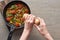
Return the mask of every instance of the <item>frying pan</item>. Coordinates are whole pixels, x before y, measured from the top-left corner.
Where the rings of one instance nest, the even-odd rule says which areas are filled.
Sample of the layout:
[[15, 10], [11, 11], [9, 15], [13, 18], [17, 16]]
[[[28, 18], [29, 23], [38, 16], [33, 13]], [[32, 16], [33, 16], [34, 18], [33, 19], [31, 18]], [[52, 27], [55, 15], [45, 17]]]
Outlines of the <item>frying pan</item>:
[[29, 7], [25, 2], [21, 1], [12, 1], [10, 2], [4, 7], [3, 12], [3, 17], [7, 26], [10, 27], [10, 30], [7, 40], [11, 40], [13, 32], [15, 31], [13, 30], [20, 29], [24, 28], [24, 24], [23, 23], [20, 27], [16, 27], [12, 24], [8, 24], [10, 23], [6, 21], [6, 14], [7, 8], [14, 4], [20, 3], [19, 4], [21, 3], [27, 7], [29, 11], [29, 15], [31, 12]]

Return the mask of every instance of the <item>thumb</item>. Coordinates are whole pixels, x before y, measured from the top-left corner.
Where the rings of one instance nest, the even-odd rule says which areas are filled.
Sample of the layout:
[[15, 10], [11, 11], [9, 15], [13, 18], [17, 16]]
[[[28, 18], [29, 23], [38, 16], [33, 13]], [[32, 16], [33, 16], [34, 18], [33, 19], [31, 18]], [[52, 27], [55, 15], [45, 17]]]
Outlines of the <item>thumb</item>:
[[33, 25], [38, 29], [36, 30], [40, 31], [40, 27], [35, 24]]

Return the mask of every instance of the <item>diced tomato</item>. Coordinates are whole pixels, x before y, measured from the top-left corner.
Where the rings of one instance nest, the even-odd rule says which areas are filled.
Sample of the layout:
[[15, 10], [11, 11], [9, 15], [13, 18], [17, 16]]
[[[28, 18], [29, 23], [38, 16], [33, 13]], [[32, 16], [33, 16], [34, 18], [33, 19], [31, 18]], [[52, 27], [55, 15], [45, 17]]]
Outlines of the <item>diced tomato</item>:
[[23, 6], [22, 4], [15, 4], [17, 5], [20, 10]]
[[13, 18], [11, 17], [7, 17], [6, 20], [9, 21]]
[[21, 22], [22, 20], [24, 23], [25, 18], [21, 18]]
[[29, 10], [27, 9], [26, 8], [24, 13], [29, 13]]
[[10, 13], [15, 14], [16, 14], [16, 11], [15, 10], [11, 10]]
[[15, 26], [18, 27], [19, 25], [18, 21], [17, 23], [16, 21]]

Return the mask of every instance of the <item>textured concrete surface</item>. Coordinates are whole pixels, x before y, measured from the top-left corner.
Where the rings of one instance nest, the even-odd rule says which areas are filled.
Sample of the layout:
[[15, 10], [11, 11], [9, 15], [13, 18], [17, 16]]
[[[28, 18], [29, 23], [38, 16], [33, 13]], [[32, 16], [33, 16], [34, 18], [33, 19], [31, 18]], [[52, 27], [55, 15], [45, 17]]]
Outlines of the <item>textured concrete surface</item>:
[[[60, 0], [21, 0], [25, 2], [29, 5], [29, 6], [31, 10], [31, 13], [42, 18], [44, 18], [45, 21], [47, 25], [48, 30], [54, 39], [55, 40], [60, 40]], [[6, 40], [8, 36], [8, 32], [9, 34], [7, 27], [6, 27], [3, 19], [1, 13], [0, 15], [0, 40]], [[45, 40], [43, 36], [40, 35], [38, 31], [34, 28], [33, 29], [29, 38], [29, 40]], [[12, 40], [18, 40], [20, 36], [20, 32], [22, 31], [18, 30], [16, 31], [15, 31], [13, 35]]]

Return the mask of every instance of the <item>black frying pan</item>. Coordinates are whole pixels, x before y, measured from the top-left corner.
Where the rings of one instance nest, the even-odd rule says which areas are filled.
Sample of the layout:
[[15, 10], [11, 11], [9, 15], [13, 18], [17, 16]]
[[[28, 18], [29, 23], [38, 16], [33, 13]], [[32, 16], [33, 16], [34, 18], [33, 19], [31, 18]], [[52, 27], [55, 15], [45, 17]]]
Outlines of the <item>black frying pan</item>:
[[13, 32], [15, 29], [20, 29], [24, 27], [24, 24], [23, 24], [19, 27], [15, 27], [14, 25], [10, 24], [8, 24], [10, 23], [6, 21], [6, 14], [7, 8], [14, 4], [18, 3], [22, 3], [22, 4], [26, 5], [27, 9], [28, 7], [29, 13], [30, 14], [31, 13], [30, 10], [29, 6], [24, 2], [22, 1], [13, 1], [9, 3], [4, 7], [3, 14], [3, 16], [7, 26], [10, 27], [10, 32], [8, 36], [8, 39], [6, 40], [11, 40]]

